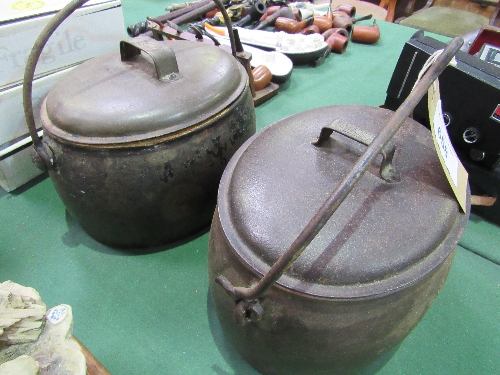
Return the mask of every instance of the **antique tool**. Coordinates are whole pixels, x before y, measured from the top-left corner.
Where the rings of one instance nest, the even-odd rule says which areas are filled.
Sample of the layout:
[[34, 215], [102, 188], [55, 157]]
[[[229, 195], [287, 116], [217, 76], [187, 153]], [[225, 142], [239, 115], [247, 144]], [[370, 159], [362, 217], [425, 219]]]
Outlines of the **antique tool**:
[[[120, 247], [141, 247], [161, 245], [194, 233], [210, 223], [216, 200], [218, 182], [226, 164], [236, 150], [255, 130], [255, 114], [246, 71], [228, 51], [206, 43], [183, 41], [158, 41], [143, 36], [120, 42], [120, 51], [94, 58], [80, 65], [56, 84], [43, 101], [41, 115], [44, 136], [42, 141], [36, 134], [31, 99], [31, 84], [37, 60], [49, 36], [66, 17], [87, 0], [74, 0], [51, 20], [36, 42], [28, 62], [24, 79], [24, 96], [25, 114], [34, 145], [36, 166], [47, 170], [66, 208], [88, 234], [98, 241], [108, 245]], [[234, 47], [234, 37], [229, 23], [229, 35]], [[218, 7], [224, 9], [220, 1], [216, 0]]]
[[294, 115], [271, 125], [248, 140], [234, 155], [223, 174], [209, 242], [209, 270], [210, 294], [225, 335], [233, 346], [251, 365], [264, 374], [339, 374], [354, 373], [391, 353], [417, 324], [429, 307], [445, 282], [457, 243], [466, 225], [469, 213], [461, 211], [437, 157], [429, 131], [408, 117], [413, 108], [462, 44], [462, 39], [454, 39], [395, 113], [384, 109], [355, 105], [323, 107]]
[[212, 1], [211, 5], [210, 3], [206, 5], [193, 10], [187, 13], [185, 13], [175, 18], [171, 19], [172, 22], [177, 24], [180, 25], [188, 23], [199, 18], [203, 16], [208, 12], [216, 8], [215, 4]]
[[[208, 11], [217, 8], [213, 0], [204, 0], [197, 2], [195, 2], [179, 9], [173, 10], [166, 14], [155, 17], [155, 19], [162, 23], [166, 23], [167, 21], [171, 21], [177, 18], [177, 22], [179, 22], [180, 18], [188, 14], [190, 14], [183, 19], [183, 22], [189, 22], [189, 20], [193, 20], [203, 15]], [[147, 21], [143, 21], [138, 23], [127, 27], [127, 32], [131, 37], [135, 37], [148, 31], [148, 26]], [[229, 2], [227, 0], [223, 0], [223, 4], [227, 4]]]

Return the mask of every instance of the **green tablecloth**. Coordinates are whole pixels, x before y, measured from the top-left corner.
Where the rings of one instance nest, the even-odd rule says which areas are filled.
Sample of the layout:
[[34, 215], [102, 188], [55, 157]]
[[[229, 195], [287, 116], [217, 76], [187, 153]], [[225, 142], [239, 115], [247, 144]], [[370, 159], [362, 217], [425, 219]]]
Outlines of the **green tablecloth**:
[[[62, 303], [72, 305], [74, 317], [74, 333], [113, 375], [199, 374], [257, 374], [227, 345], [207, 295], [207, 256], [208, 230], [181, 243], [154, 249], [146, 253], [127, 253], [103, 246], [87, 236], [66, 212], [49, 179], [42, 177], [11, 194], [0, 191], [0, 280], [11, 280], [37, 289], [49, 307]], [[473, 215], [460, 243], [447, 283], [431, 309], [378, 374], [500, 374], [500, 251], [498, 247], [499, 228]], [[332, 55], [319, 67], [296, 67], [288, 83], [282, 86], [279, 95], [257, 108], [257, 122], [260, 129], [284, 117], [315, 107], [336, 104], [363, 104], [377, 106], [384, 102], [387, 85], [402, 47], [415, 30], [392, 24], [381, 23], [382, 39], [373, 46], [350, 44], [344, 55]], [[161, 14], [168, 1], [149, 0], [122, 0], [126, 25]]]

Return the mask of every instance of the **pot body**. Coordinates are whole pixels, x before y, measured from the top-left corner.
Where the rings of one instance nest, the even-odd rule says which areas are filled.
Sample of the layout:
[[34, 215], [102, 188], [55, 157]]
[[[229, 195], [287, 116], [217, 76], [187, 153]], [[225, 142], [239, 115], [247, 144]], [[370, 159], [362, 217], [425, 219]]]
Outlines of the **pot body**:
[[239, 324], [235, 318], [235, 302], [227, 292], [213, 280], [220, 275], [228, 275], [235, 285], [251, 285], [262, 277], [242, 263], [234, 252], [223, 232], [216, 212], [212, 224], [209, 249], [209, 282], [210, 294], [225, 336], [242, 357], [262, 374], [303, 375], [314, 375], [352, 374], [375, 363], [396, 348], [419, 322], [432, 303], [444, 284], [452, 262], [453, 251], [437, 269], [414, 285], [377, 298], [351, 299], [319, 298], [275, 285], [259, 300], [264, 312], [261, 321]]
[[[352, 374], [372, 364], [376, 366], [398, 346], [417, 324], [434, 300], [446, 280], [457, 243], [467, 223], [468, 212], [461, 212], [441, 167], [429, 131], [413, 120], [407, 119], [384, 151], [385, 156], [372, 163], [346, 198], [321, 229], [300, 255], [292, 260], [269, 288], [256, 294], [246, 294], [242, 291], [266, 280], [301, 233], [363, 153], [371, 139], [392, 117], [392, 112], [378, 108], [354, 105], [325, 107], [304, 112], [279, 121], [249, 139], [236, 153], [223, 174], [219, 188], [218, 203], [212, 223], [208, 253], [210, 293], [224, 333], [236, 350], [254, 367], [265, 374]], [[392, 167], [386, 168], [389, 158]], [[383, 174], [391, 168], [391, 175]]]
[[[133, 146], [121, 145], [116, 147], [75, 145], [64, 141], [53, 135], [48, 127], [44, 125], [44, 141], [54, 153], [54, 170], [48, 171], [57, 191], [70, 213], [90, 236], [102, 243], [116, 247], [149, 247], [168, 243], [194, 233], [209, 225], [216, 202], [218, 184], [225, 166], [238, 147], [255, 132], [255, 115], [251, 93], [247, 85], [238, 99], [227, 108], [208, 120], [172, 135], [157, 143], [144, 145], [136, 142]], [[48, 124], [45, 104], [42, 109], [42, 123]]]

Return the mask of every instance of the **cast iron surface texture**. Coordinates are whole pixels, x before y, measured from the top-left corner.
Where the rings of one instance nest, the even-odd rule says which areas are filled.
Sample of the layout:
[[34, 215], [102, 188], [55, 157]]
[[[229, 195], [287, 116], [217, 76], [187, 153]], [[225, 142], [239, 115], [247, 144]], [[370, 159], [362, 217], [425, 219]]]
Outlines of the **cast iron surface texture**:
[[[401, 175], [401, 183], [387, 183], [379, 177], [379, 161], [368, 170], [328, 223], [280, 281], [285, 286], [319, 296], [360, 297], [386, 293], [395, 288], [414, 282], [440, 264], [449, 254], [458, 240], [468, 215], [461, 214], [434, 150], [430, 132], [414, 121], [407, 120], [391, 142], [397, 149], [393, 164]], [[284, 119], [255, 136], [229, 167], [222, 180], [219, 195], [219, 212], [222, 224], [235, 250], [244, 261], [260, 273], [264, 273], [290, 244], [366, 148], [340, 135], [334, 135], [320, 147], [311, 144], [319, 135], [322, 128], [338, 119], [374, 135], [387, 122], [393, 112], [372, 107], [347, 105], [316, 109]]]
[[[233, 56], [219, 48], [201, 43], [179, 41], [161, 42], [148, 38], [133, 41], [139, 49], [123, 42], [120, 51], [101, 56], [82, 64], [56, 84], [42, 104], [41, 114], [45, 142], [54, 154], [54, 167], [49, 173], [57, 190], [68, 210], [90, 236], [102, 243], [117, 247], [151, 247], [174, 241], [196, 232], [209, 224], [215, 207], [218, 183], [226, 164], [238, 147], [255, 132], [255, 114], [245, 71]], [[157, 72], [167, 66], [171, 66], [164, 75]]]
[[[258, 275], [247, 267], [233, 251], [229, 242], [223, 236], [211, 235], [209, 242], [209, 291], [225, 338], [248, 363], [263, 374], [300, 375], [327, 375], [352, 374], [369, 367], [368, 374], [374, 373], [388, 361], [396, 348], [419, 322], [432, 303], [444, 284], [450, 268], [454, 252], [449, 255], [438, 268], [416, 283], [406, 288], [375, 298], [340, 299], [334, 298], [320, 298], [276, 285], [270, 288], [259, 301], [264, 311], [261, 321], [240, 325], [234, 311], [235, 302], [223, 288], [213, 281], [222, 273], [239, 285], [246, 285], [256, 281]], [[218, 216], [212, 221], [212, 231], [223, 233]]]
[[[395, 164], [402, 177], [400, 184], [388, 183], [379, 178], [378, 166], [372, 166], [316, 238], [279, 281], [260, 301], [264, 310], [262, 320], [241, 326], [234, 323], [234, 302], [220, 287], [213, 284], [214, 278], [222, 274], [236, 286], [249, 286], [261, 277], [290, 244], [360, 155], [364, 147], [337, 134], [322, 147], [311, 146], [323, 127], [338, 119], [375, 134], [388, 120], [393, 112], [366, 106], [337, 106], [311, 110], [280, 121], [252, 138], [238, 151], [224, 174], [219, 191], [218, 207], [211, 233], [209, 260], [211, 290], [222, 326], [239, 351], [255, 367], [266, 373], [299, 373], [312, 365], [320, 373], [333, 365], [341, 373], [355, 369], [354, 363], [365, 365], [402, 341], [420, 319], [434, 299], [445, 280], [455, 246], [467, 222], [468, 213], [460, 213], [433, 149], [430, 133], [414, 121], [408, 119], [391, 143], [397, 147]], [[334, 322], [338, 318], [336, 310], [345, 305], [347, 319]], [[271, 358], [264, 353], [272, 348], [279, 353]], [[282, 330], [288, 332], [283, 338], [273, 337]]]
[[114, 247], [143, 247], [164, 244], [196, 232], [210, 223], [215, 205], [219, 180], [228, 161], [241, 144], [255, 132], [255, 114], [251, 95], [247, 85], [243, 95], [218, 116], [173, 138], [151, 146], [107, 149], [76, 146], [62, 142], [47, 131], [44, 140], [55, 155], [54, 170], [48, 171], [57, 191], [71, 214], [89, 235], [100, 242]]

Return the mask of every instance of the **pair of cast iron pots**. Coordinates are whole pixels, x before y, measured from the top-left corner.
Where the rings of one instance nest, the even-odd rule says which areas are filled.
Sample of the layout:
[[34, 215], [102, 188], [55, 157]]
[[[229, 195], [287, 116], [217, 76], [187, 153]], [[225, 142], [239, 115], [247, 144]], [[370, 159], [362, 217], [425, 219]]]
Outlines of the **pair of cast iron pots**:
[[251, 365], [264, 374], [308, 375], [352, 374], [383, 362], [419, 322], [445, 283], [452, 261], [456, 245], [467, 223], [469, 210], [462, 211], [454, 196], [438, 158], [429, 130], [407, 117], [460, 45], [457, 39], [446, 50], [396, 113], [384, 109], [364, 106], [331, 106], [307, 111], [279, 121], [250, 138], [233, 156], [222, 177], [209, 242], [209, 282], [210, 294], [224, 333], [232, 345]]
[[[27, 108], [27, 119], [34, 142], [36, 164], [47, 169], [57, 191], [69, 212], [90, 236], [102, 243], [117, 247], [150, 247], [177, 240], [194, 233], [210, 224], [216, 202], [218, 184], [225, 166], [238, 147], [255, 132], [255, 112], [246, 71], [234, 56], [221, 48], [202, 42], [178, 41], [158, 41], [145, 36], [120, 42], [120, 50], [88, 60], [75, 68], [56, 83], [43, 102], [41, 112], [43, 141], [37, 137], [31, 109]], [[57, 15], [40, 36], [30, 58], [25, 79], [25, 87], [30, 87], [37, 58], [50, 34], [72, 11], [87, 1], [72, 1]], [[25, 90], [25, 105], [31, 103], [31, 91]]]
[[[436, 156], [429, 131], [406, 117], [425, 93], [422, 83], [393, 116], [391, 112], [371, 107], [349, 106], [328, 107], [299, 114], [272, 125], [242, 144], [255, 130], [255, 117], [245, 71], [232, 56], [215, 47], [193, 42], [160, 42], [138, 39], [121, 43], [121, 54], [110, 54], [81, 65], [59, 82], [45, 99], [42, 110], [43, 141], [33, 136], [39, 163], [46, 167], [67, 209], [90, 235], [102, 242], [116, 246], [149, 246], [171, 241], [199, 229], [210, 220], [220, 175], [230, 157], [234, 154], [221, 179], [217, 204], [212, 224], [209, 249], [210, 291], [223, 331], [242, 357], [265, 374], [336, 374], [357, 372], [397, 346], [417, 324], [442, 288], [450, 267], [456, 244], [467, 222], [468, 213], [459, 209]], [[25, 77], [25, 84], [30, 85], [33, 71]], [[29, 132], [36, 135], [34, 123]]]

